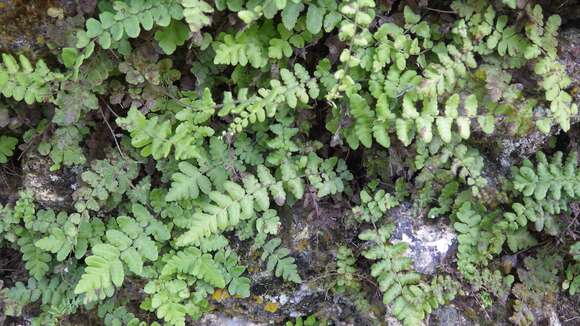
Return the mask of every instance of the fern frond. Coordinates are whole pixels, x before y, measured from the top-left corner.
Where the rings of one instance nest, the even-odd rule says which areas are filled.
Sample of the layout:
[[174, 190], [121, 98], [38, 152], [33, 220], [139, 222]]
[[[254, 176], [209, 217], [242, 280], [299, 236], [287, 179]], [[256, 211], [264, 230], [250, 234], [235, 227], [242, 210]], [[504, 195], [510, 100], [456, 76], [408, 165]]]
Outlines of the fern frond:
[[17, 60], [11, 55], [2, 52], [2, 64], [0, 64], [0, 93], [7, 98], [12, 98], [17, 101], [23, 101], [30, 105], [36, 103], [48, 102], [52, 97], [51, 83], [59, 81], [64, 78], [62, 74], [51, 71], [43, 60], [38, 60], [34, 66], [24, 55], [19, 55]]

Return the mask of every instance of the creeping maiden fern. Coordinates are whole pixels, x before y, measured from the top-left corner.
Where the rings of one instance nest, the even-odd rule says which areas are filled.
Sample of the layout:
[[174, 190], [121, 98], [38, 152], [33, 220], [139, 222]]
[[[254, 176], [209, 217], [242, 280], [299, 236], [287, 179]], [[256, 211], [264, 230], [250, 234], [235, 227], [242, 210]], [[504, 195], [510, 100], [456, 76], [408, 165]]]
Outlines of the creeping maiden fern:
[[190, 31], [195, 33], [200, 31], [201, 28], [211, 23], [211, 17], [207, 16], [215, 11], [212, 6], [206, 2], [202, 0], [180, 0], [181, 5], [183, 8], [183, 12], [182, 14], [186, 21], [189, 25]]
[[431, 284], [423, 283], [420, 274], [412, 270], [412, 259], [404, 255], [409, 245], [403, 242], [389, 244], [389, 239], [394, 229], [394, 224], [385, 224], [377, 230], [366, 230], [359, 234], [360, 239], [369, 242], [369, 248], [362, 253], [365, 258], [376, 261], [371, 267], [371, 275], [377, 279], [380, 290], [383, 294], [383, 303], [390, 306], [391, 313], [405, 325], [420, 325], [422, 320], [433, 310], [439, 306], [453, 300], [458, 291], [459, 286], [457, 282], [451, 279], [440, 276], [433, 279]]
[[290, 251], [286, 248], [280, 246], [282, 240], [278, 238], [273, 238], [263, 246], [263, 252], [261, 256], [261, 260], [267, 263], [267, 269], [269, 272], [273, 272], [276, 277], [280, 277], [286, 280], [299, 284], [302, 280], [298, 272], [297, 266], [293, 257], [289, 256]]
[[114, 1], [112, 7], [113, 11], [105, 11], [100, 14], [98, 19], [90, 18], [85, 22], [86, 30], [82, 30], [77, 33], [77, 48], [85, 48], [94, 38], [103, 49], [108, 49], [112, 46], [113, 42], [118, 42], [125, 38], [137, 38], [141, 32], [141, 29], [148, 31], [152, 29], [154, 25], [164, 26], [168, 26], [172, 19], [179, 20], [183, 18], [183, 8], [178, 4], [172, 1], [131, 0], [127, 2], [118, 1]]
[[578, 168], [577, 153], [573, 152], [564, 160], [564, 156], [562, 152], [556, 152], [550, 162], [544, 153], [538, 152], [536, 157], [538, 166], [534, 166], [530, 160], [524, 160], [522, 167], [514, 169], [514, 188], [526, 197], [532, 197], [538, 201], [548, 199], [554, 200], [567, 199], [575, 199], [580, 198], [580, 171]]
[[570, 295], [575, 295], [580, 289], [580, 242], [578, 241], [571, 245], [569, 252], [571, 254], [574, 261], [569, 263], [565, 271], [565, 279], [562, 285], [562, 288], [569, 291]]
[[[482, 309], [508, 304], [515, 325], [539, 324], [564, 289], [572, 295], [579, 293], [579, 245], [573, 237], [580, 193], [577, 150], [526, 160], [504, 179], [505, 170], [492, 171], [498, 160], [487, 145], [507, 138], [517, 145], [537, 130], [546, 134], [573, 129], [578, 112], [566, 48], [558, 46], [560, 25], [571, 18], [545, 15], [541, 6], [529, 1], [452, 0], [427, 7], [423, 1], [329, 0], [100, 0], [81, 4], [75, 18], [64, 8], [50, 8], [41, 15], [62, 34], [48, 28], [49, 53], [62, 48], [52, 60], [28, 59], [21, 55], [0, 55], [0, 250], [12, 264], [0, 270], [8, 288], [0, 291], [0, 325], [6, 316], [31, 319], [32, 325], [55, 325], [80, 320], [86, 313], [108, 326], [187, 325], [219, 306], [251, 305], [256, 276], [278, 278], [272, 285], [298, 289], [317, 281], [341, 305], [348, 301], [350, 315], [365, 324], [381, 324], [385, 312], [407, 325], [420, 325], [434, 309], [448, 302], [468, 287]], [[450, 266], [455, 275], [422, 275], [414, 269], [410, 244], [392, 239], [396, 206], [411, 207], [416, 218], [441, 217], [436, 223], [448, 223], [457, 234], [457, 252]], [[336, 254], [336, 262], [313, 263], [307, 237]], [[547, 142], [546, 148], [574, 148], [576, 132]], [[279, 324], [287, 311], [270, 303], [261, 307]], [[61, 172], [42, 175], [44, 160], [36, 160], [36, 152], [52, 160], [48, 170]], [[294, 324], [324, 324], [324, 316], [317, 315]], [[376, 289], [381, 293], [383, 304], [371, 300]], [[32, 169], [35, 175], [17, 175]], [[16, 193], [17, 187], [34, 190]]]
[[38, 60], [34, 66], [24, 55], [19, 55], [17, 60], [11, 54], [2, 53], [2, 64], [0, 64], [0, 92], [4, 97], [11, 98], [17, 101], [23, 101], [27, 104], [32, 104], [36, 102], [48, 102], [52, 97], [52, 88], [51, 83], [58, 81], [63, 78], [62, 74], [51, 71], [43, 60]]
[[169, 232], [165, 226], [154, 218], [145, 207], [139, 204], [133, 204], [132, 211], [134, 217], [120, 216], [115, 219], [116, 227], [109, 227], [105, 233], [105, 241], [92, 247], [92, 255], [85, 259], [87, 267], [75, 289], [76, 294], [85, 294], [85, 303], [111, 296], [114, 292], [114, 286], [118, 288], [122, 286], [126, 274], [133, 273], [137, 275], [142, 275], [145, 261], [156, 261], [158, 257], [158, 249], [155, 241], [168, 241], [170, 236]]
[[6, 163], [13, 153], [15, 148], [18, 143], [18, 139], [13, 137], [5, 136], [0, 136], [0, 164], [5, 163]]

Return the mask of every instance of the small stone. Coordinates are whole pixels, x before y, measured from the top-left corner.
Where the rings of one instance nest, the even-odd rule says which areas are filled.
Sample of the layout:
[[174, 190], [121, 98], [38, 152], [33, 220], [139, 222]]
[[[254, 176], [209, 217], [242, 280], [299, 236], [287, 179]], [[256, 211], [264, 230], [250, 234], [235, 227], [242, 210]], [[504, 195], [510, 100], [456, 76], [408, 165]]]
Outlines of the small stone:
[[26, 152], [24, 160], [23, 169], [24, 174], [23, 181], [23, 187], [27, 190], [31, 191], [38, 202], [46, 208], [59, 209], [67, 208], [72, 202], [71, 198], [74, 186], [77, 181], [77, 174], [72, 170], [64, 167], [57, 171], [49, 172], [49, 168], [53, 163], [49, 157], [42, 156], [34, 151]]
[[217, 314], [211, 313], [205, 315], [202, 319], [194, 323], [193, 325], [200, 326], [213, 326], [217, 325], [224, 326], [264, 326], [268, 324], [264, 323], [256, 323], [252, 321], [239, 317], [229, 317], [222, 314]]
[[431, 322], [428, 324], [431, 326], [445, 326], [449, 325], [460, 326], [468, 326], [475, 325], [475, 323], [468, 319], [458, 308], [453, 305], [447, 305], [435, 310], [432, 314]]
[[391, 211], [396, 227], [391, 240], [393, 243], [406, 242], [409, 246], [407, 254], [413, 261], [413, 265], [416, 271], [423, 274], [434, 274], [438, 266], [442, 264], [446, 257], [451, 256], [457, 237], [453, 230], [448, 226], [442, 223], [428, 224], [424, 219], [412, 217], [412, 205], [409, 203], [405, 203]]

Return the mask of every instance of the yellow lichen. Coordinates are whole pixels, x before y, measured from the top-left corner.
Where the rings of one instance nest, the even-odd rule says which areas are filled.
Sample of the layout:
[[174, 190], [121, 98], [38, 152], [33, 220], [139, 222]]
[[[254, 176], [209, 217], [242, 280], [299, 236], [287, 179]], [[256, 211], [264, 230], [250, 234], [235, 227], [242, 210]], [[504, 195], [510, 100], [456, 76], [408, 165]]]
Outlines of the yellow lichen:
[[214, 291], [212, 295], [212, 299], [218, 302], [220, 302], [230, 298], [230, 296], [229, 292], [225, 289], [218, 289]]
[[279, 305], [277, 303], [273, 302], [268, 302], [264, 307], [265, 312], [274, 313], [279, 309]]
[[309, 239], [301, 239], [303, 240], [299, 240], [296, 246], [296, 249], [301, 252], [304, 251], [306, 251], [309, 247]]

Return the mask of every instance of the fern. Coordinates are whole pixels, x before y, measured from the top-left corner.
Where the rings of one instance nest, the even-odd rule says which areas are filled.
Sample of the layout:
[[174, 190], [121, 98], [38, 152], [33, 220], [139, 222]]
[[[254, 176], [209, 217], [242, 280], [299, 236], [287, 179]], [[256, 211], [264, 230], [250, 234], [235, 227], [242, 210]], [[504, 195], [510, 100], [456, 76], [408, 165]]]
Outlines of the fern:
[[166, 54], [170, 55], [175, 51], [177, 47], [183, 45], [187, 39], [189, 35], [188, 29], [186, 25], [178, 21], [173, 21], [170, 25], [159, 31], [155, 33], [155, 38], [159, 43], [160, 46]]
[[524, 196], [529, 197], [533, 195], [533, 198], [538, 201], [548, 198], [557, 201], [563, 198], [567, 198], [574, 199], [580, 197], [580, 173], [576, 171], [578, 166], [576, 155], [573, 151], [563, 162], [563, 154], [558, 152], [548, 161], [547, 157], [541, 151], [536, 156], [537, 162], [536, 168], [529, 159], [524, 161], [522, 167], [518, 168], [514, 170], [514, 188]]
[[[184, 326], [186, 315], [197, 317], [200, 315], [200, 308], [193, 299], [189, 298], [190, 294], [186, 281], [175, 279], [167, 282], [150, 282], [145, 287], [145, 293], [152, 295], [150, 302], [148, 303], [152, 309], [157, 311], [156, 316], [163, 320], [169, 325]], [[182, 303], [184, 297], [186, 301]]]
[[230, 115], [235, 116], [228, 129], [229, 133], [239, 133], [250, 124], [258, 122], [262, 122], [267, 118], [273, 117], [280, 108], [286, 105], [291, 108], [295, 108], [300, 105], [306, 105], [310, 100], [318, 97], [319, 93], [319, 88], [314, 77], [313, 79], [305, 68], [298, 64], [294, 64], [294, 72], [284, 68], [280, 70], [280, 74], [281, 80], [274, 79], [270, 81], [270, 89], [261, 88], [257, 94], [248, 97], [246, 89], [241, 89], [237, 101], [241, 104], [235, 105], [232, 95], [227, 93], [224, 95], [224, 101], [222, 109], [218, 113], [219, 116]]
[[285, 326], [327, 326], [329, 322], [325, 319], [319, 319], [313, 315], [311, 315], [304, 319], [302, 317], [298, 317], [293, 321], [295, 322], [289, 321], [285, 322]]
[[5, 136], [0, 136], [0, 164], [2, 164], [8, 162], [8, 158], [11, 157], [15, 148], [18, 143], [18, 139], [13, 137]]
[[495, 218], [495, 213], [488, 213], [477, 207], [472, 206], [470, 202], [465, 202], [459, 208], [456, 214], [457, 221], [453, 225], [458, 234], [458, 251], [457, 255], [458, 261], [458, 269], [468, 278], [476, 274], [476, 266], [481, 265], [486, 266], [493, 254], [499, 254], [505, 241], [505, 235], [501, 232], [497, 232], [493, 228], [491, 224]]
[[493, 294], [494, 297], [498, 299], [500, 303], [504, 303], [507, 299], [511, 291], [515, 279], [513, 275], [509, 274], [504, 276], [499, 270], [491, 271], [489, 269], [485, 268], [478, 273], [473, 281], [474, 288], [477, 292], [483, 289], [485, 291], [479, 295], [486, 306], [491, 306], [493, 302], [489, 294]]
[[514, 285], [513, 292], [516, 298], [514, 305], [514, 312], [510, 321], [517, 325], [525, 325], [534, 324], [536, 317], [545, 318], [543, 311], [545, 305], [554, 304], [554, 296], [558, 288], [558, 281], [557, 272], [562, 263], [562, 257], [555, 255], [550, 255], [546, 252], [542, 252], [536, 257], [527, 257], [524, 261], [524, 268], [518, 269], [518, 275], [521, 283]]
[[[103, 321], [106, 326], [120, 325], [137, 326], [145, 326], [146, 322], [139, 320], [134, 314], [129, 311], [123, 306], [116, 306], [113, 301], [107, 301], [107, 302], [98, 306], [98, 315]], [[157, 326], [159, 325], [156, 321], [150, 324], [153, 326]]]
[[561, 227], [558, 216], [559, 214], [568, 210], [567, 204], [565, 200], [554, 201], [554, 200], [538, 202], [530, 198], [524, 198], [523, 203], [513, 203], [512, 208], [513, 212], [508, 212], [504, 213], [504, 217], [510, 224], [510, 228], [515, 229], [526, 226], [528, 222], [532, 222], [534, 225], [534, 229], [539, 232], [543, 231], [554, 236], [560, 233]]
[[[163, 258], [164, 264], [159, 275], [159, 279], [148, 283], [145, 288], [145, 292], [151, 295], [151, 308], [157, 310], [157, 317], [164, 319], [169, 325], [184, 325], [186, 314], [196, 319], [200, 317], [200, 313], [206, 310], [207, 303], [204, 298], [213, 287], [224, 288], [229, 284], [228, 288], [231, 294], [235, 294], [245, 297], [249, 296], [249, 279], [239, 276], [246, 269], [238, 264], [238, 256], [228, 250], [219, 249], [213, 256], [194, 247], [188, 247], [180, 251], [168, 254]], [[196, 290], [192, 294], [183, 278], [188, 279], [190, 284], [196, 283]], [[174, 279], [175, 275], [180, 275], [179, 279]], [[209, 289], [204, 284], [210, 285]]]
[[216, 53], [213, 62], [215, 64], [238, 65], [245, 66], [249, 64], [255, 68], [260, 68], [266, 66], [268, 59], [266, 50], [258, 26], [253, 26], [248, 29], [237, 33], [236, 35], [232, 35], [223, 33], [218, 36], [217, 40], [211, 44]]
[[[39, 280], [30, 277], [26, 284], [18, 281], [13, 288], [5, 289], [3, 293], [6, 300], [7, 307], [5, 311], [8, 316], [22, 316], [24, 307], [31, 304], [35, 303], [39, 304], [42, 313], [33, 318], [33, 322], [39, 324], [56, 324], [59, 319], [77, 311], [81, 304], [81, 302], [78, 297], [72, 294], [71, 284], [58, 278], [53, 278], [49, 279], [43, 278]], [[69, 277], [77, 278], [76, 271], [69, 271]]]
[[399, 205], [399, 200], [391, 194], [387, 193], [382, 189], [378, 189], [372, 196], [367, 190], [362, 190], [360, 193], [361, 205], [352, 208], [353, 217], [358, 221], [361, 221], [374, 223], [380, 220], [388, 210]]
[[79, 258], [83, 257], [86, 252], [89, 241], [99, 234], [96, 226], [97, 222], [92, 223], [86, 220], [81, 219], [80, 214], [76, 213], [68, 215], [64, 212], [60, 212], [57, 216], [52, 210], [48, 211], [38, 211], [37, 218], [43, 215], [48, 217], [47, 226], [45, 232], [49, 234], [41, 238], [35, 242], [35, 246], [43, 250], [56, 254], [56, 260], [60, 262], [66, 259], [73, 250], [76, 257]]
[[127, 270], [137, 275], [142, 275], [145, 261], [156, 261], [158, 257], [158, 249], [155, 241], [167, 241], [170, 237], [169, 230], [161, 223], [154, 218], [145, 207], [139, 204], [133, 204], [132, 211], [134, 217], [120, 216], [115, 219], [116, 227], [110, 227], [106, 230], [104, 243], [97, 244], [92, 247], [92, 255], [85, 259], [87, 267], [75, 289], [75, 293], [80, 294], [85, 293], [85, 303], [99, 299], [104, 299], [103, 293], [108, 296], [112, 295], [114, 290], [113, 286], [121, 287]]
[[570, 295], [575, 295], [580, 288], [580, 242], [576, 241], [572, 246], [571, 244], [569, 252], [572, 255], [574, 262], [569, 263], [565, 271], [565, 279], [562, 284], [562, 288], [569, 291]]
[[186, 21], [189, 25], [191, 32], [198, 32], [203, 27], [211, 23], [211, 19], [207, 16], [215, 11], [210, 4], [202, 0], [180, 0], [181, 4], [183, 7], [183, 15]]
[[246, 183], [247, 188], [254, 186], [254, 188], [248, 193], [238, 184], [228, 181], [224, 185], [226, 192], [222, 193], [216, 191], [210, 192], [208, 196], [210, 201], [206, 204], [202, 206], [203, 211], [198, 212], [194, 214], [190, 223], [190, 230], [177, 238], [176, 243], [180, 246], [184, 246], [188, 244], [197, 242], [202, 237], [227, 229], [228, 227], [237, 225], [240, 221], [252, 217], [254, 213], [254, 202], [256, 205], [256, 209], [267, 209], [269, 205], [269, 200], [266, 188], [260, 187], [253, 178], [253, 184]]
[[172, 179], [173, 179], [172, 186], [167, 194], [166, 199], [168, 201], [172, 201], [180, 199], [194, 199], [198, 198], [200, 191], [205, 194], [209, 194], [211, 190], [211, 183], [208, 177], [203, 174], [194, 166], [187, 162], [179, 162], [179, 168], [180, 172], [173, 174]]
[[[168, 120], [158, 123], [160, 116], [154, 116], [149, 119], [135, 107], [132, 107], [125, 118], [118, 118], [117, 122], [131, 133], [131, 144], [137, 148], [141, 148], [141, 155], [146, 156], [152, 155], [154, 159], [159, 159], [168, 157], [172, 149], [175, 148], [175, 157], [178, 159], [185, 159], [195, 157], [200, 150], [201, 143], [205, 138], [213, 135], [214, 131], [211, 127], [199, 125], [209, 120], [215, 111], [215, 104], [212, 99], [209, 90], [206, 90], [201, 98], [193, 100], [189, 98], [182, 99], [179, 105], [184, 107], [178, 112], [176, 112], [176, 118], [180, 121], [178, 125], [174, 127]], [[193, 111], [186, 102], [189, 102], [198, 109]]]
[[38, 60], [34, 66], [24, 55], [18, 55], [18, 61], [12, 56], [2, 52], [2, 59], [3, 63], [0, 66], [0, 91], [2, 95], [8, 98], [12, 98], [17, 101], [22, 101], [30, 105], [36, 102], [49, 102], [52, 97], [52, 83], [61, 80], [64, 75], [51, 71], [43, 60]]
[[298, 272], [297, 266], [293, 257], [289, 256], [289, 250], [283, 247], [280, 247], [281, 241], [279, 238], [273, 238], [263, 246], [263, 252], [261, 256], [261, 261], [266, 262], [266, 267], [269, 272], [273, 272], [276, 277], [280, 277], [285, 280], [300, 284], [302, 280]]
[[344, 246], [338, 248], [336, 256], [337, 272], [338, 274], [336, 283], [336, 287], [338, 292], [344, 292], [349, 289], [353, 289], [357, 290], [360, 286], [357, 281], [356, 276], [357, 278], [356, 269], [354, 266], [356, 260], [351, 249]]
[[148, 31], [152, 29], [155, 24], [164, 27], [169, 25], [172, 19], [179, 20], [183, 18], [184, 11], [180, 5], [171, 1], [156, 1], [134, 0], [127, 2], [115, 1], [112, 6], [113, 11], [105, 11], [100, 14], [98, 19], [90, 18], [85, 22], [86, 30], [79, 31], [76, 36], [77, 38], [77, 48], [83, 48], [89, 45], [92, 40], [96, 39], [100, 46], [105, 49], [109, 49], [114, 42], [118, 42], [125, 38], [137, 38], [141, 32], [141, 29]]
[[38, 147], [39, 154], [48, 155], [54, 163], [50, 168], [51, 171], [59, 170], [63, 165], [65, 166], [80, 165], [86, 163], [86, 158], [80, 145], [81, 138], [89, 131], [85, 128], [78, 128], [74, 126], [66, 126], [56, 129], [49, 141], [40, 143]]
[[115, 246], [108, 244], [97, 244], [91, 248], [92, 255], [85, 259], [86, 266], [85, 271], [74, 290], [74, 294], [85, 294], [84, 302], [89, 302], [98, 300], [102, 300], [113, 295], [116, 287], [118, 288], [122, 286], [125, 276], [123, 265], [120, 259], [120, 250]]
[[167, 262], [161, 271], [161, 277], [167, 277], [177, 273], [181, 273], [190, 274], [210, 284], [215, 287], [221, 288], [225, 287], [226, 283], [224, 277], [221, 273], [217, 264], [214, 262], [213, 257], [209, 254], [202, 254], [200, 250], [191, 246], [190, 248], [186, 248], [170, 258], [166, 260]]
[[[514, 314], [511, 321], [522, 325], [541, 322], [562, 290], [578, 293], [578, 246], [567, 238], [566, 217], [576, 214], [580, 191], [577, 153], [538, 156], [514, 167], [511, 177], [493, 169], [498, 159], [488, 144], [502, 140], [501, 166], [520, 144], [537, 148], [535, 130], [548, 134], [571, 130], [577, 114], [571, 77], [566, 74], [568, 58], [560, 58], [559, 29], [564, 18], [545, 15], [540, 5], [518, 1], [456, 0], [435, 5], [364, 0], [254, 0], [107, 1], [98, 2], [94, 14], [63, 18], [60, 9], [48, 8], [62, 35], [48, 31], [50, 49], [62, 49], [53, 60], [30, 62], [26, 57], [3, 54], [0, 66], [0, 128], [1, 200], [0, 213], [1, 250], [19, 250], [15, 270], [2, 271], [15, 286], [1, 291], [1, 316], [24, 316], [34, 325], [54, 325], [78, 320], [91, 311], [106, 325], [188, 325], [219, 305], [249, 304], [257, 273], [294, 284], [317, 283], [361, 323], [382, 324], [385, 311], [407, 325], [420, 325], [434, 309], [449, 302], [466, 287], [482, 309], [503, 305]], [[457, 234], [458, 247], [452, 276], [427, 276], [414, 272], [407, 243], [392, 241], [391, 210], [404, 202], [418, 218], [444, 217], [436, 222], [450, 224]], [[298, 254], [303, 244], [281, 236], [298, 228], [336, 256], [315, 279], [301, 266], [317, 256]], [[576, 133], [548, 140], [545, 148], [565, 148]], [[34, 156], [37, 152], [51, 160], [50, 172], [39, 183], [44, 168]], [[270, 304], [263, 307], [279, 323], [287, 317]], [[62, 212], [52, 207], [52, 194], [71, 200], [57, 203]], [[289, 323], [324, 324], [313, 316]], [[382, 294], [384, 308], [371, 300], [376, 289]], [[544, 246], [563, 236], [565, 247]], [[304, 313], [303, 304], [295, 301], [297, 316]], [[346, 221], [335, 220], [350, 208]], [[14, 193], [19, 186], [35, 190]], [[275, 300], [283, 305], [286, 295], [279, 295]], [[513, 261], [524, 253], [523, 264]], [[23, 274], [29, 283], [17, 282]]]
[[333, 285], [334, 289], [338, 294], [345, 295], [352, 301], [360, 313], [368, 313], [372, 306], [367, 297], [361, 282], [361, 277], [356, 267], [356, 258], [351, 249], [341, 245], [337, 250], [336, 257], [336, 269], [337, 275]]
[[418, 325], [433, 309], [452, 300], [458, 291], [458, 283], [448, 278], [439, 277], [434, 279], [430, 285], [421, 282], [421, 275], [412, 270], [412, 260], [404, 255], [409, 246], [403, 242], [392, 245], [388, 244], [389, 237], [394, 230], [394, 225], [386, 224], [376, 231], [366, 230], [359, 234], [359, 239], [370, 242], [370, 247], [362, 253], [365, 258], [378, 261], [371, 266], [371, 275], [377, 279], [380, 290], [383, 294], [383, 303], [390, 306], [392, 314], [406, 325]]
[[131, 187], [133, 179], [137, 177], [138, 169], [136, 162], [132, 161], [124, 160], [119, 155], [115, 155], [107, 160], [97, 160], [92, 162], [91, 168], [81, 174], [81, 178], [86, 185], [77, 190], [78, 201], [74, 204], [78, 212], [85, 214], [87, 210], [91, 210], [96, 211], [107, 203], [119, 203], [122, 197]]

